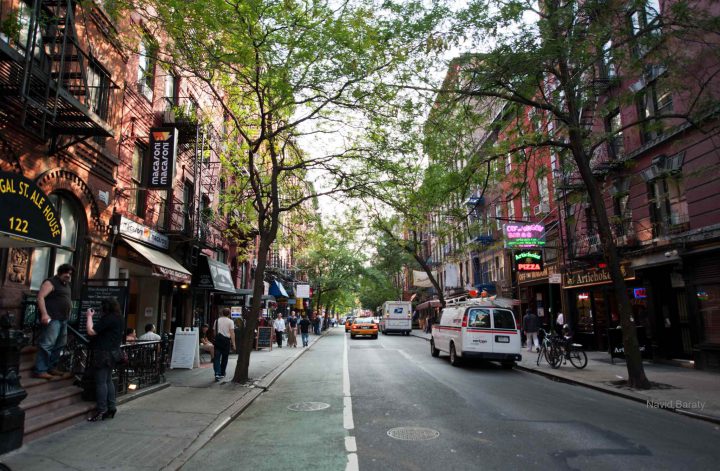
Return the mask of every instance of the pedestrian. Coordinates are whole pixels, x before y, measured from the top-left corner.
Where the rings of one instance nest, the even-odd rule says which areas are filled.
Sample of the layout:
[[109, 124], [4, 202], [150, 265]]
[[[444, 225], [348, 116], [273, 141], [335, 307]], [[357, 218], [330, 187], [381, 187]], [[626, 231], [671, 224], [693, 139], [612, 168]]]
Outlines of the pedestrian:
[[57, 367], [60, 358], [60, 354], [67, 342], [67, 321], [72, 308], [71, 278], [75, 269], [69, 264], [62, 264], [57, 268], [56, 275], [42, 282], [37, 295], [37, 307], [40, 313], [41, 329], [37, 343], [38, 349], [36, 356], [36, 361], [33, 373], [33, 377], [51, 380], [58, 376], [66, 376], [70, 374], [60, 371]]
[[302, 314], [302, 319], [298, 322], [298, 326], [300, 330], [302, 341], [303, 347], [307, 347], [309, 342], [309, 331], [311, 324], [307, 317], [307, 314]]
[[203, 324], [201, 327], [199, 343], [200, 350], [209, 353], [211, 360], [214, 360], [214, 356], [215, 348], [213, 344], [210, 340], [211, 333], [208, 324]]
[[123, 338], [123, 320], [119, 302], [114, 298], [102, 301], [102, 314], [96, 323], [93, 318], [96, 312], [91, 308], [86, 311], [86, 326], [87, 334], [91, 337], [90, 350], [92, 350], [92, 367], [95, 379], [96, 395], [96, 411], [87, 421], [96, 421], [114, 418], [116, 412], [115, 389], [112, 379], [112, 371], [121, 354], [120, 346]]
[[296, 335], [298, 320], [293, 311], [287, 321], [287, 342], [289, 347], [297, 348], [297, 339]]
[[555, 328], [556, 332], [558, 335], [562, 335], [562, 333], [563, 327], [565, 323], [564, 316], [562, 312], [559, 312], [557, 317], [555, 321]]
[[136, 332], [134, 328], [127, 328], [125, 332], [124, 343], [133, 343], [137, 341], [137, 337]]
[[285, 322], [282, 317], [282, 314], [278, 314], [276, 319], [273, 324], [274, 329], [276, 334], [276, 339], [278, 346], [278, 348], [282, 348], [283, 335], [285, 331]]
[[315, 336], [316, 335], [320, 335], [320, 323], [321, 323], [319, 314], [316, 314], [314, 318], [312, 323]]
[[215, 376], [215, 381], [219, 381], [226, 376], [226, 369], [231, 349], [235, 350], [235, 343], [234, 324], [230, 317], [231, 312], [229, 308], [222, 308], [221, 315], [215, 322], [214, 329], [215, 334], [214, 341], [215, 351], [213, 364]]
[[535, 350], [539, 351], [538, 331], [539, 331], [539, 319], [534, 310], [528, 309], [525, 316], [523, 318], [523, 327], [526, 337], [527, 349], [529, 352], [533, 352], [533, 345]]
[[138, 341], [156, 341], [161, 340], [161, 336], [156, 333], [156, 327], [153, 323], [148, 323], [145, 327], [145, 333], [138, 338]]

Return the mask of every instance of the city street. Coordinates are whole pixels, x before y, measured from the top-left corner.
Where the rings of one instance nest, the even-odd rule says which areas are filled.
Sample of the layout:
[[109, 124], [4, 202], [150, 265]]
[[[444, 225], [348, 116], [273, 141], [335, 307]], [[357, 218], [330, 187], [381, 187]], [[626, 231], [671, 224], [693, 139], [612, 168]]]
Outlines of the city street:
[[[720, 450], [706, 446], [719, 440], [720, 429], [717, 425], [687, 418], [593, 390], [547, 380], [542, 377], [517, 370], [506, 371], [493, 364], [451, 367], [446, 356], [431, 358], [426, 340], [414, 337], [382, 336], [377, 340], [360, 338], [351, 340], [341, 329], [333, 329], [310, 350], [300, 357], [263, 395], [188, 461], [182, 469], [284, 469], [437, 470], [546, 468], [553, 469], [710, 469], [720, 457]], [[347, 358], [350, 400], [345, 398], [343, 380], [345, 354]], [[344, 407], [351, 404], [351, 412]]]

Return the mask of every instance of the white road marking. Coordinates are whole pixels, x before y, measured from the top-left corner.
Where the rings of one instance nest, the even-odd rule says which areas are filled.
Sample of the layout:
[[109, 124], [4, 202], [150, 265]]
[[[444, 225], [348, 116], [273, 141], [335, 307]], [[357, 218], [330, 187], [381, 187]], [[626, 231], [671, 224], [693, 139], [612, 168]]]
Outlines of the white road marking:
[[[348, 357], [348, 347], [347, 336], [344, 336], [343, 363], [343, 397], [344, 406], [343, 413], [343, 423], [346, 430], [354, 430], [354, 423], [352, 409], [352, 401], [350, 389], [349, 364]], [[345, 447], [348, 454], [348, 460], [345, 471], [359, 471], [359, 465], [357, 453], [357, 445], [354, 435], [348, 435], [345, 439]]]
[[347, 451], [351, 453], [355, 453], [357, 451], [357, 447], [356, 443], [355, 438], [354, 436], [347, 436], [349, 437], [345, 437], [345, 446]]

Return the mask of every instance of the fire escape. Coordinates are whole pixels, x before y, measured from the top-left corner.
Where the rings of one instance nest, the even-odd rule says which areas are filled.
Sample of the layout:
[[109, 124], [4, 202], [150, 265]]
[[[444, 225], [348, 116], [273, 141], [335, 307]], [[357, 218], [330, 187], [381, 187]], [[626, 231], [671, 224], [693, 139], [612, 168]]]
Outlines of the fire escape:
[[119, 89], [99, 62], [82, 48], [77, 34], [76, 21], [77, 0], [35, 0], [28, 2], [20, 1], [17, 10], [0, 12], [4, 22], [16, 17], [17, 30], [3, 32], [0, 36], [0, 119], [7, 124], [19, 125], [42, 140], [53, 139], [54, 147], [59, 136], [68, 136], [81, 140], [91, 137], [109, 137], [113, 135], [113, 130], [107, 121]]

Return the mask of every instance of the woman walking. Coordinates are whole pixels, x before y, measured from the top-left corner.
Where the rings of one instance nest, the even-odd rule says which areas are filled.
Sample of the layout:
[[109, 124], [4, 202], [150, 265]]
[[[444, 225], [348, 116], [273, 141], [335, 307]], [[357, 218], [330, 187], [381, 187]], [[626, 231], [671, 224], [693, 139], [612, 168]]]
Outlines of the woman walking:
[[123, 337], [123, 324], [120, 303], [114, 298], [102, 302], [102, 316], [95, 322], [93, 318], [95, 311], [91, 308], [87, 310], [86, 328], [88, 335], [92, 338], [90, 348], [93, 352], [92, 361], [96, 385], [96, 411], [87, 421], [96, 421], [114, 418], [116, 412], [115, 387], [112, 381], [112, 371], [121, 354], [120, 347]]
[[293, 311], [287, 321], [287, 339], [288, 347], [297, 348], [297, 336], [296, 338], [297, 322], [298, 324], [297, 318]]

